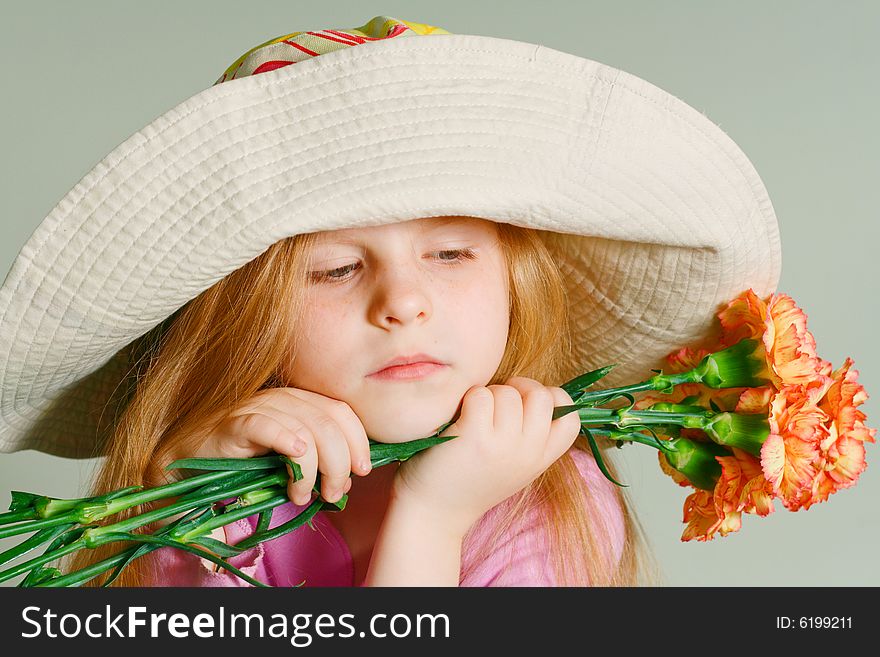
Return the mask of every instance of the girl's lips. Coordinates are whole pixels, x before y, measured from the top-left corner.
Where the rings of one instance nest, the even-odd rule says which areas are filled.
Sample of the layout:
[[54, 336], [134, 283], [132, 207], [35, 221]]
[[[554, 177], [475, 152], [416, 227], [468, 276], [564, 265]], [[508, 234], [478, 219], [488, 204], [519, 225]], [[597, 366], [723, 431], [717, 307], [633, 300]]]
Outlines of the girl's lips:
[[369, 375], [369, 378], [388, 381], [414, 380], [424, 378], [441, 370], [447, 366], [437, 363], [422, 362], [411, 364], [391, 367]]

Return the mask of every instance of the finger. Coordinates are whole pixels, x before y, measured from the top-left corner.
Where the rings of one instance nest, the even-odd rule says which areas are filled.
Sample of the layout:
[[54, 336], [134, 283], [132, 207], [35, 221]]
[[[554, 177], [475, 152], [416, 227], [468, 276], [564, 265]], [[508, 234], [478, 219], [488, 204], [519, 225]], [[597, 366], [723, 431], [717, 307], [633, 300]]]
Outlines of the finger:
[[494, 394], [494, 405], [493, 424], [497, 434], [513, 440], [513, 436], [521, 435], [523, 422], [523, 403], [522, 394], [515, 386], [506, 385], [493, 385], [487, 386]]
[[326, 501], [333, 502], [337, 501], [343, 496], [343, 488], [351, 473], [350, 451], [343, 432], [333, 418], [327, 415], [323, 415], [316, 420], [315, 430], [320, 437], [317, 441], [318, 457], [318, 465], [321, 475], [321, 495]]
[[351, 407], [345, 402], [309, 391], [296, 388], [284, 388], [283, 390], [289, 395], [309, 402], [321, 409], [335, 420], [348, 444], [351, 464], [351, 471], [363, 476], [369, 473], [371, 469], [370, 458], [370, 443], [364, 427], [360, 419]]
[[[580, 433], [581, 423], [577, 410], [567, 414], [552, 421], [545, 451], [545, 463], [552, 464], [570, 448]], [[574, 403], [570, 395], [563, 389], [559, 387], [548, 388], [553, 396], [553, 407], [574, 405]]]
[[523, 397], [523, 416], [522, 435], [536, 448], [544, 446], [549, 434], [554, 405], [554, 395], [548, 387], [532, 379], [521, 377], [514, 377], [508, 382], [519, 390]]
[[461, 407], [458, 419], [443, 431], [440, 436], [460, 435], [464, 433], [482, 433], [493, 429], [495, 397], [493, 393], [489, 388], [482, 386], [473, 386], [465, 392], [461, 402]]
[[342, 429], [333, 417], [312, 401], [295, 396], [288, 395], [288, 400], [294, 403], [289, 407], [298, 420], [307, 425], [314, 439], [313, 444], [317, 452], [317, 467], [320, 474], [320, 495], [327, 501], [334, 502], [341, 498], [344, 485], [351, 473], [351, 457], [349, 444]]
[[[349, 443], [337, 422], [320, 407], [311, 401], [288, 393], [288, 389], [277, 389], [281, 394], [265, 402], [262, 407], [266, 412], [275, 414], [283, 423], [301, 423], [308, 427], [317, 456], [317, 467], [321, 480], [319, 485], [321, 497], [328, 501], [338, 501], [344, 493], [342, 489], [351, 472], [351, 457]], [[317, 480], [318, 473], [316, 473], [313, 485]]]
[[317, 452], [313, 441], [309, 441], [305, 454], [291, 458], [298, 464], [303, 475], [301, 479], [294, 481], [288, 465], [288, 472], [291, 477], [288, 487], [288, 497], [295, 504], [302, 506], [308, 504], [311, 500], [312, 492], [317, 478], [318, 460]]
[[218, 452], [230, 458], [244, 458], [265, 454], [271, 450], [292, 456], [304, 453], [306, 446], [301, 430], [293, 429], [281, 422], [269, 412], [253, 411], [246, 413], [232, 415], [221, 423], [213, 435], [213, 443]]
[[227, 451], [238, 452], [240, 456], [244, 456], [244, 452], [259, 449], [263, 454], [271, 448], [282, 454], [288, 454], [299, 464], [303, 477], [299, 480], [293, 482], [293, 474], [288, 466], [290, 481], [288, 485], [288, 496], [294, 504], [305, 505], [310, 501], [317, 474], [317, 455], [314, 445], [314, 440], [307, 425], [297, 422], [297, 436], [293, 439], [306, 444], [304, 449], [297, 448], [292, 450], [280, 439], [271, 437], [273, 429], [282, 433], [289, 433], [287, 425], [279, 421], [276, 410], [266, 405], [260, 405], [263, 412], [255, 411], [232, 416], [223, 423], [223, 432], [218, 443]]
[[300, 466], [301, 478], [295, 481], [290, 466], [286, 466], [290, 480], [287, 489], [288, 496], [293, 503], [300, 505], [306, 505], [311, 501], [312, 491], [317, 479], [318, 457], [315, 445], [316, 440], [308, 423], [303, 421], [298, 417], [287, 414], [272, 404], [269, 398], [264, 396], [258, 404], [250, 407], [260, 411], [251, 411], [252, 414], [257, 413], [270, 417], [290, 431], [295, 432], [297, 445], [292, 452], [275, 447], [279, 453], [286, 454]]

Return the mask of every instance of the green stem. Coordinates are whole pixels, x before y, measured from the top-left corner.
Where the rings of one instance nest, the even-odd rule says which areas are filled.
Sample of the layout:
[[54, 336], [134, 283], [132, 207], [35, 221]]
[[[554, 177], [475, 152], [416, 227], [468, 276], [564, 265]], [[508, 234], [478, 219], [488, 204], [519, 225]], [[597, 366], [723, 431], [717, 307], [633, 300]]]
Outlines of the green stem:
[[1, 572], [0, 573], [0, 582], [6, 581], [23, 573], [60, 558], [85, 547], [85, 543], [81, 537], [67, 545], [30, 560]]
[[78, 586], [83, 583], [90, 580], [120, 563], [126, 559], [128, 555], [138, 549], [139, 546], [134, 546], [94, 564], [50, 580], [39, 586], [52, 587], [63, 587]]
[[577, 404], [594, 403], [604, 403], [614, 398], [628, 394], [647, 391], [668, 391], [680, 384], [689, 383], [698, 383], [701, 376], [693, 369], [682, 373], [658, 374], [644, 381], [619, 387], [593, 391], [586, 391], [577, 398]]
[[58, 525], [76, 523], [78, 519], [75, 511], [71, 511], [63, 515], [43, 520], [28, 521], [7, 527], [0, 528], [0, 539], [2, 539], [21, 534], [40, 530]]
[[36, 533], [31, 537], [23, 542], [7, 550], [0, 554], [0, 565], [16, 559], [45, 543], [53, 540], [74, 525], [70, 524], [45, 529]]
[[86, 525], [105, 518], [142, 503], [166, 498], [236, 474], [222, 471], [207, 473], [145, 491], [107, 501], [105, 495], [100, 496], [100, 502], [93, 498], [85, 498], [73, 508], [63, 514], [41, 520], [27, 521], [6, 527], [0, 528], [0, 539], [64, 524], [75, 523]]
[[24, 509], [12, 512], [7, 512], [0, 514], [0, 525], [38, 518], [37, 512], [33, 509], [28, 509]]
[[[95, 504], [99, 498], [79, 499], [70, 511], [45, 521], [19, 523], [9, 535], [71, 522], [90, 522], [101, 519], [137, 505], [189, 492], [170, 505], [109, 525], [88, 527], [77, 540], [14, 568], [0, 573], [0, 582], [84, 548], [93, 548], [115, 540], [147, 524], [218, 501], [241, 496], [245, 498], [227, 508], [224, 512], [197, 525], [180, 526], [181, 536], [170, 535], [165, 540], [181, 545], [237, 520], [280, 506], [288, 501], [284, 487], [290, 480], [279, 456], [279, 469], [271, 474], [256, 477], [267, 470], [254, 470], [254, 478], [243, 481], [248, 476], [237, 470], [214, 470], [170, 484]], [[609, 425], [618, 429], [653, 424], [700, 425], [706, 418], [706, 414], [639, 411], [629, 409], [604, 409], [585, 407], [580, 397], [576, 406], [554, 408], [554, 418], [577, 410], [583, 425]], [[404, 461], [419, 451], [457, 436], [438, 437], [450, 422], [428, 438], [396, 444], [379, 443], [371, 440], [370, 450], [373, 466], [378, 467], [394, 461]], [[237, 545], [242, 549], [276, 537], [303, 524], [326, 505], [338, 507], [319, 498], [293, 520], [271, 530], [267, 527]], [[85, 581], [115, 565], [122, 564], [137, 552], [135, 547], [77, 572], [54, 579], [44, 585], [57, 586]], [[684, 375], [667, 375], [642, 383], [617, 389], [588, 393], [593, 398], [668, 386], [671, 378]], [[651, 444], [648, 437], [631, 431], [617, 434], [618, 439]], [[161, 543], [148, 541], [150, 550], [159, 547]], [[225, 467], [214, 459], [212, 467]], [[264, 468], [272, 466], [268, 463], [259, 466]]]
[[219, 493], [215, 492], [197, 498], [175, 503], [113, 524], [88, 528], [79, 539], [67, 545], [14, 567], [0, 573], [0, 582], [50, 562], [82, 548], [94, 548], [108, 542], [101, 537], [106, 534], [129, 532], [139, 527], [190, 509], [201, 504], [214, 502], [218, 499], [227, 499], [249, 491], [275, 484], [284, 485], [287, 481], [286, 473], [279, 472]]
[[270, 508], [274, 508], [289, 501], [284, 488], [285, 492], [280, 494], [276, 491], [264, 499], [257, 502], [239, 507], [225, 512], [200, 525], [195, 529], [179, 536], [171, 535], [174, 539], [184, 543], [190, 542], [194, 538], [208, 534], [215, 529], [229, 524], [240, 519], [249, 517]]
[[587, 407], [576, 404], [554, 408], [553, 419], [564, 416], [577, 410], [582, 425], [588, 427], [609, 425], [619, 429], [635, 425], [676, 425], [684, 427], [701, 429], [705, 427], [714, 415], [711, 411], [689, 412], [677, 412], [642, 410], [634, 411], [628, 408], [614, 409]]
[[174, 503], [165, 507], [158, 509], [115, 523], [98, 527], [93, 527], [86, 530], [83, 537], [91, 548], [90, 542], [100, 538], [103, 533], [118, 533], [129, 532], [137, 528], [150, 523], [190, 509], [195, 506], [220, 500], [235, 497], [243, 493], [273, 485], [285, 485], [288, 480], [286, 472], [279, 471], [275, 473], [223, 491], [219, 495], [215, 492], [200, 497]]
[[83, 514], [83, 519], [79, 521], [85, 524], [99, 520], [135, 506], [170, 497], [174, 497], [182, 493], [209, 483], [228, 478], [237, 473], [232, 473], [224, 471], [214, 471], [132, 494], [92, 507], [87, 503], [80, 506], [78, 510]]
[[264, 541], [271, 540], [290, 532], [308, 522], [320, 511], [326, 507], [333, 507], [332, 503], [328, 503], [318, 498], [296, 516], [282, 525], [266, 531], [260, 534], [254, 534], [237, 543], [235, 547], [242, 549], [246, 549]]

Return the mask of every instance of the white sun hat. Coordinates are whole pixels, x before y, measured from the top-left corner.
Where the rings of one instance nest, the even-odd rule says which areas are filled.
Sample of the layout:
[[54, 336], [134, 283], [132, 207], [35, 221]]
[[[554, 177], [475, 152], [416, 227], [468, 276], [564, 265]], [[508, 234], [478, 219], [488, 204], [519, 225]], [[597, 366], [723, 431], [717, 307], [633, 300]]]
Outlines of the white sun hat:
[[380, 15], [359, 28], [289, 33], [257, 46], [238, 58], [213, 85], [178, 104], [123, 141], [67, 192], [24, 244], [0, 289], [0, 452], [34, 449], [69, 458], [99, 456], [129, 364], [128, 345], [205, 290], [282, 239], [299, 233], [378, 225], [431, 216], [465, 215], [539, 229], [564, 276], [577, 330], [570, 377], [617, 362], [602, 387], [647, 379], [673, 349], [705, 340], [714, 330], [718, 307], [749, 287], [762, 297], [776, 290], [782, 266], [776, 214], [760, 177], [742, 150], [706, 116], [666, 91], [623, 70], [538, 44], [480, 35], [451, 34], [440, 28]]

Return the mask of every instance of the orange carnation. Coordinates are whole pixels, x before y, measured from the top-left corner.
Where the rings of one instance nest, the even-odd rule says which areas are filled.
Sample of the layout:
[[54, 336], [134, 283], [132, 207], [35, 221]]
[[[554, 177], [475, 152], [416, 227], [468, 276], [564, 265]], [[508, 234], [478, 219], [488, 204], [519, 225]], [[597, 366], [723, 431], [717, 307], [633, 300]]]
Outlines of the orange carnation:
[[862, 385], [857, 382], [859, 371], [852, 369], [853, 361], [848, 357], [843, 366], [831, 375], [832, 383], [823, 399], [818, 404], [828, 417], [827, 436], [819, 444], [819, 460], [817, 464], [817, 473], [812, 483], [809, 497], [802, 502], [805, 509], [813, 503], [826, 501], [830, 494], [853, 485], [867, 466], [865, 459], [865, 442], [875, 442], [876, 428], [869, 428], [864, 425], [865, 414], [857, 409], [868, 397]]
[[723, 519], [718, 517], [716, 512], [712, 493], [705, 490], [697, 490], [686, 498], [684, 503], [683, 522], [689, 523], [682, 534], [681, 540], [686, 542], [692, 540], [704, 541], [711, 540], [722, 525]]
[[746, 338], [762, 340], [767, 354], [768, 370], [774, 385], [778, 389], [791, 384], [806, 384], [820, 375], [829, 375], [832, 364], [817, 356], [815, 338], [807, 328], [807, 317], [790, 296], [779, 293], [772, 295], [765, 303], [750, 288], [732, 301], [717, 314], [722, 327], [722, 342], [726, 347]]
[[772, 485], [765, 478], [759, 461], [751, 455], [737, 448], [732, 448], [733, 455], [715, 457], [723, 469], [713, 492], [697, 490], [686, 499], [683, 520], [689, 524], [680, 538], [684, 542], [692, 540], [705, 541], [712, 540], [718, 531], [723, 536], [741, 529], [741, 514], [745, 512], [766, 516], [774, 511]]
[[788, 385], [778, 391], [771, 401], [770, 424], [770, 433], [761, 450], [761, 462], [763, 470], [775, 493], [789, 510], [797, 510], [806, 502], [803, 493], [809, 490], [817, 474], [820, 457], [819, 446], [829, 433], [825, 424], [830, 417], [819, 406], [819, 402], [828, 390], [832, 381], [830, 377], [822, 377], [806, 385]]

